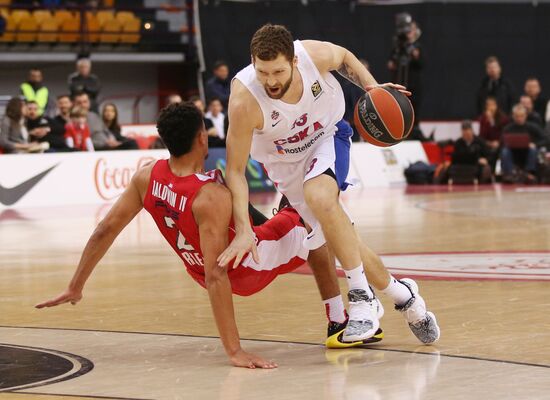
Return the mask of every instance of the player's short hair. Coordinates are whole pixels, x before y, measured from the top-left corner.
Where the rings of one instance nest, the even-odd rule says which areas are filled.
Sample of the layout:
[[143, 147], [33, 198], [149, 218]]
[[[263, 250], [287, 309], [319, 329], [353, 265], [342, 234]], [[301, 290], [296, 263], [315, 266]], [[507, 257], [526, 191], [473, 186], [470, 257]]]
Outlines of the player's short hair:
[[275, 60], [281, 53], [290, 63], [294, 58], [294, 47], [292, 34], [290, 32], [286, 27], [279, 25], [266, 24], [256, 31], [252, 38], [250, 46], [251, 55], [254, 59], [258, 58], [263, 61], [270, 61]]
[[202, 112], [191, 102], [187, 101], [185, 102], [172, 104], [162, 109], [158, 118], [156, 127], [161, 138], [169, 152], [172, 156], [179, 157], [190, 152], [194, 141], [198, 134], [202, 131], [203, 125], [203, 117]]

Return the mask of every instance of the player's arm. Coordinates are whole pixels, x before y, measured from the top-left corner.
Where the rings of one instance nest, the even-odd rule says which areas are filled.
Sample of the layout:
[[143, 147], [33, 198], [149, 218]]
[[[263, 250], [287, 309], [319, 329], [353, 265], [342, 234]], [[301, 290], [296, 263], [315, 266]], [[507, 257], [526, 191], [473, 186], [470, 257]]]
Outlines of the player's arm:
[[251, 250], [256, 263], [260, 261], [257, 254], [254, 234], [251, 227], [248, 213], [249, 191], [248, 184], [245, 176], [245, 172], [249, 156], [254, 128], [263, 125], [257, 121], [262, 115], [258, 119], [259, 108], [246, 88], [237, 80], [233, 80], [229, 104], [229, 123], [226, 146], [227, 152], [226, 183], [232, 194], [233, 208], [233, 217], [235, 225], [236, 235], [230, 246], [221, 254], [218, 260], [220, 266], [227, 266], [230, 260], [235, 259], [233, 266], [238, 265], [243, 257]]
[[276, 365], [252, 354], [244, 352], [241, 347], [239, 335], [235, 320], [231, 285], [227, 273], [227, 269], [218, 267], [217, 258], [227, 246], [228, 240], [228, 232], [232, 211], [231, 193], [227, 188], [219, 184], [212, 183], [204, 186], [199, 193], [194, 201], [192, 210], [199, 229], [201, 248], [204, 260], [205, 280], [213, 313], [223, 346], [233, 365], [240, 367], [256, 368], [254, 367], [274, 368]]
[[82, 254], [79, 264], [67, 289], [61, 294], [55, 298], [36, 305], [36, 308], [50, 307], [69, 302], [74, 305], [82, 299], [82, 291], [87, 280], [98, 263], [109, 249], [113, 242], [126, 225], [134, 218], [143, 207], [142, 195], [145, 191], [148, 183], [151, 169], [149, 167], [145, 167], [134, 175], [128, 187], [113, 206], [107, 215], [98, 225], [89, 239]]
[[[357, 58], [352, 52], [342, 47], [329, 42], [324, 42], [311, 40], [307, 40], [302, 42], [306, 50], [321, 73], [332, 71], [336, 71], [341, 75], [356, 85], [365, 90], [369, 90], [380, 85], [368, 70]], [[390, 83], [387, 83], [382, 86], [390, 86], [402, 92], [407, 95], [411, 95], [403, 86]]]

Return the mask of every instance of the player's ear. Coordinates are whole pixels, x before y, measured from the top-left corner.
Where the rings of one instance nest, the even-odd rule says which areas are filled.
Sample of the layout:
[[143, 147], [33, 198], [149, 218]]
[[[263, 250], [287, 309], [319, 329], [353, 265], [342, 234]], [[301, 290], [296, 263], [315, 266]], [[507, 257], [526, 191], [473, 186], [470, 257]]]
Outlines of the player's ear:
[[298, 61], [298, 56], [295, 55], [293, 61], [293, 67], [297, 67]]

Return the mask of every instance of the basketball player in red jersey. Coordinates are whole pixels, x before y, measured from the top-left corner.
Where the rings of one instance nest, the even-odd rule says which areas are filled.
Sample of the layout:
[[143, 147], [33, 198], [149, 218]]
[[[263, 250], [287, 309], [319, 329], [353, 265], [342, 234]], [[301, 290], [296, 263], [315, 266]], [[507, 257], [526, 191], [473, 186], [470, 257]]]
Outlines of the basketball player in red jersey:
[[216, 260], [234, 236], [231, 193], [221, 182], [219, 170], [204, 173], [204, 161], [208, 152], [208, 135], [204, 127], [202, 113], [191, 103], [169, 105], [160, 114], [157, 125], [159, 133], [170, 153], [170, 159], [149, 164], [136, 172], [128, 187], [93, 233], [84, 250], [77, 269], [67, 289], [54, 299], [38, 304], [37, 308], [50, 307], [69, 302], [74, 305], [82, 299], [82, 290], [91, 273], [124, 227], [144, 208], [151, 214], [159, 230], [180, 257], [192, 278], [208, 290], [214, 316], [224, 348], [233, 365], [240, 367], [276, 368], [276, 364], [241, 348], [233, 311], [232, 294], [251, 295], [261, 290], [279, 275], [293, 270], [305, 262], [309, 251], [302, 244], [308, 233], [297, 212], [289, 207], [282, 209], [274, 217], [263, 224], [254, 228], [258, 243], [258, 251], [262, 256], [262, 265], [257, 264], [250, 255], [235, 268], [228, 269], [220, 267]]
[[[338, 258], [346, 274], [349, 291], [349, 321], [345, 312], [340, 292], [329, 294], [320, 287], [321, 295], [330, 312], [327, 346], [343, 326], [343, 340], [349, 342], [361, 341], [375, 336], [379, 326], [377, 304], [366, 277], [365, 268], [372, 284], [392, 299], [405, 318], [411, 330], [420, 341], [427, 344], [438, 340], [440, 333], [434, 314], [428, 311], [415, 282], [409, 279], [398, 280], [390, 275], [378, 257], [362, 243], [346, 213], [339, 203], [339, 192], [347, 187], [345, 180], [348, 175], [351, 128], [343, 119], [344, 101], [341, 87], [330, 71], [336, 71], [367, 91], [378, 85], [376, 80], [350, 51], [328, 42], [294, 40], [285, 26], [267, 24], [260, 28], [252, 38], [250, 47], [252, 63], [238, 73], [232, 83], [229, 105], [229, 126], [227, 138], [227, 185], [232, 192], [236, 237], [218, 259], [221, 265], [226, 266], [234, 259], [235, 264], [251, 252], [257, 262], [261, 263], [261, 255], [257, 252], [253, 233], [248, 222], [248, 188], [244, 173], [249, 156], [262, 163], [279, 190], [313, 229], [304, 244], [315, 254], [325, 242]], [[327, 275], [323, 270], [313, 269], [318, 281]], [[402, 85], [384, 84], [409, 94]]]

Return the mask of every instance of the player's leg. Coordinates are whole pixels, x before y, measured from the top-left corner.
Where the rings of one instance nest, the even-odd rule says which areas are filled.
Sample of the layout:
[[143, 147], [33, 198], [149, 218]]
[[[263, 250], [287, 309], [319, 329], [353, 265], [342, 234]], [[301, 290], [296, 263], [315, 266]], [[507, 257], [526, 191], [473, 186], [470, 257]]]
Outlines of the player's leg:
[[438, 340], [440, 336], [440, 331], [434, 314], [427, 310], [425, 301], [419, 294], [418, 286], [414, 280], [406, 278], [398, 281], [387, 270], [379, 256], [363, 243], [358, 234], [357, 235], [360, 246], [361, 257], [365, 268], [365, 272], [369, 278], [369, 282], [378, 290], [391, 298], [395, 305], [395, 309], [401, 312], [414, 335], [422, 342], [426, 344], [432, 343]]
[[344, 341], [358, 341], [374, 336], [379, 327], [379, 321], [374, 312], [375, 304], [374, 296], [370, 289], [364, 272], [359, 249], [359, 243], [352, 224], [339, 202], [339, 188], [333, 176], [322, 174], [307, 180], [304, 184], [304, 196], [306, 204], [320, 224], [326, 240], [340, 262], [345, 271], [349, 288], [348, 297], [350, 304], [350, 318], [344, 334]]

